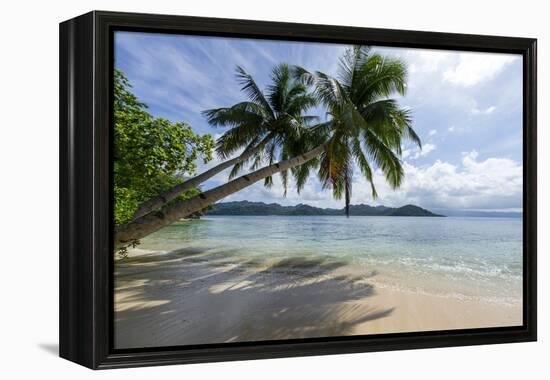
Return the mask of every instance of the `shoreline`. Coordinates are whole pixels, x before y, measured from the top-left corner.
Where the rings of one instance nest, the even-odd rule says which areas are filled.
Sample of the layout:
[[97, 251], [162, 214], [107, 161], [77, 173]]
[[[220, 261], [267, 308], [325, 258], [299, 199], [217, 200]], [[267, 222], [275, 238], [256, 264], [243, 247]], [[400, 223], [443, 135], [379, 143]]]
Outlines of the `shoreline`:
[[320, 337], [329, 336], [355, 335], [522, 325], [522, 304], [508, 305], [422, 293], [382, 286], [383, 280], [375, 268], [352, 268], [344, 263], [321, 257], [297, 257], [275, 260], [236, 257], [201, 248], [184, 248], [169, 252], [147, 251], [136, 249], [130, 251], [128, 258], [117, 260], [115, 266], [115, 348], [126, 348]]

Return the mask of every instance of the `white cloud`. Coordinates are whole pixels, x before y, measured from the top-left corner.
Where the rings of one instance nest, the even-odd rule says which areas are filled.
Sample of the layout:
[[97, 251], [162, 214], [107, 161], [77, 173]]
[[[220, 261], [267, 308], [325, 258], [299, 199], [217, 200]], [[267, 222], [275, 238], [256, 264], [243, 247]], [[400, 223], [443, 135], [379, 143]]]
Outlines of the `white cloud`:
[[402, 157], [403, 159], [407, 159], [414, 160], [419, 158], [420, 157], [424, 157], [434, 151], [437, 147], [435, 144], [431, 143], [427, 143], [422, 146], [422, 150], [418, 149], [414, 153], [412, 149], [406, 149], [402, 151]]
[[[371, 195], [370, 186], [356, 169], [352, 189], [352, 203], [380, 204], [396, 207], [408, 204], [415, 204], [425, 208], [470, 209], [520, 209], [522, 204], [522, 165], [510, 159], [496, 157], [480, 160], [477, 151], [463, 152], [460, 164], [453, 164], [439, 160], [428, 166], [416, 166], [408, 162], [404, 162], [405, 180], [401, 187], [393, 191], [386, 182], [380, 170], [375, 172], [375, 182], [380, 198], [374, 201]], [[258, 183], [228, 197], [223, 201], [238, 200], [263, 201], [268, 203], [293, 204], [304, 203], [319, 207], [342, 208], [343, 200], [333, 200], [331, 189], [322, 189], [316, 177], [312, 174], [301, 193], [297, 194], [294, 184], [290, 184], [287, 197], [283, 198], [283, 190], [279, 177], [275, 177], [273, 187], [269, 189], [265, 188], [262, 183]]]
[[444, 80], [456, 85], [467, 87], [472, 86], [484, 81], [492, 79], [503, 70], [504, 67], [518, 58], [517, 56], [513, 55], [482, 53], [461, 53], [458, 64], [455, 66], [446, 70], [443, 74]]
[[453, 57], [453, 53], [445, 51], [424, 49], [410, 49], [405, 51], [404, 55], [409, 63], [408, 66], [409, 71], [413, 74], [421, 72], [433, 72], [439, 69]]
[[[449, 113], [462, 112], [479, 115], [490, 114], [497, 110], [504, 114], [509, 114], [513, 106], [518, 104], [517, 98], [521, 93], [521, 88], [517, 87], [516, 79], [520, 77], [521, 55], [494, 53], [456, 52], [414, 49], [405, 50], [386, 48], [385, 53], [404, 59], [408, 64], [409, 71], [408, 86], [408, 91], [405, 97], [407, 103], [414, 110], [416, 115], [425, 115], [428, 109], [436, 109], [435, 117], [444, 110]], [[489, 98], [492, 104], [481, 103]], [[480, 105], [476, 110], [476, 100], [480, 100]], [[495, 88], [499, 89], [498, 94], [492, 94]], [[487, 86], [475, 86], [485, 82]], [[505, 73], [507, 79], [500, 79]]]
[[473, 150], [469, 152], [462, 152], [463, 157], [463, 163], [466, 158], [467, 158], [471, 160], [475, 160], [479, 155], [479, 153], [475, 150]]
[[496, 109], [496, 107], [495, 106], [491, 106], [485, 109], [480, 109], [476, 107], [478, 106], [474, 106], [471, 111], [472, 114], [477, 115], [481, 114], [484, 115], [488, 115], [493, 113]]
[[459, 127], [452, 125], [454, 126], [450, 126], [447, 130], [449, 133], [460, 134], [464, 132], [465, 132], [466, 129], [463, 127]]
[[430, 130], [428, 134], [429, 136], [433, 136], [437, 134], [437, 130], [433, 129], [431, 130]]
[[512, 160], [505, 158], [489, 158], [483, 161], [478, 161], [479, 155], [476, 151], [464, 152], [459, 166], [438, 160], [428, 167], [418, 167], [406, 162], [404, 164], [406, 176], [403, 184], [400, 189], [393, 192], [385, 182], [381, 173], [377, 173], [376, 182], [381, 197], [379, 203], [396, 206], [408, 203], [416, 204], [429, 208], [484, 209], [500, 209], [521, 208], [522, 196], [522, 165]]
[[436, 149], [436, 145], [431, 143], [428, 143], [424, 145], [420, 154], [420, 156], [424, 156], [428, 155], [428, 154]]

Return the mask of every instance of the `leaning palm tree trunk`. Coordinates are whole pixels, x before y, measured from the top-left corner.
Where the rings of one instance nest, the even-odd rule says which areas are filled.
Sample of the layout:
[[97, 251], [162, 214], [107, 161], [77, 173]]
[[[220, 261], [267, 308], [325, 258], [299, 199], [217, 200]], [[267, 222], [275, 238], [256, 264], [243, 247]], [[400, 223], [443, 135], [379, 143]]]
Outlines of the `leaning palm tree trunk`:
[[239, 164], [261, 151], [269, 141], [273, 138], [273, 134], [270, 134], [263, 139], [260, 143], [251, 149], [247, 150], [240, 155], [234, 158], [221, 163], [210, 169], [175, 186], [144, 202], [139, 206], [134, 214], [132, 219], [135, 220], [148, 214], [157, 209], [158, 209], [185, 192], [196, 187], [224, 170], [234, 165]]
[[275, 174], [303, 164], [319, 156], [324, 150], [326, 144], [321, 144], [315, 148], [301, 155], [276, 163], [235, 179], [225, 184], [204, 192], [187, 200], [168, 206], [164, 209], [157, 212], [150, 213], [121, 226], [116, 232], [115, 241], [115, 247], [120, 247], [142, 238], [180, 219], [191, 215], [205, 208], [209, 205], [225, 197], [251, 185], [258, 181]]

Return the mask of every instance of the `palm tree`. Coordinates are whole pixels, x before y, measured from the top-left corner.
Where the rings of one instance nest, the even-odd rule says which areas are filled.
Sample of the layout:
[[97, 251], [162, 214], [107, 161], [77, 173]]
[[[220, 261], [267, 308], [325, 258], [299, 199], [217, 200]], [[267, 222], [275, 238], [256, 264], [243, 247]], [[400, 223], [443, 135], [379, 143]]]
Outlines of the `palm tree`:
[[[212, 126], [228, 126], [232, 127], [217, 140], [216, 149], [220, 158], [225, 161], [206, 171], [171, 188], [141, 204], [134, 214], [133, 219], [141, 218], [151, 212], [160, 208], [180, 195], [204, 182], [224, 170], [233, 166], [229, 179], [233, 179], [246, 164], [253, 160], [252, 168], [256, 168], [261, 164], [263, 153], [267, 154], [272, 164], [277, 146], [281, 145], [283, 139], [292, 139], [297, 138], [303, 126], [317, 119], [315, 117], [302, 115], [309, 109], [316, 105], [316, 99], [309, 94], [306, 86], [292, 79], [289, 66], [285, 64], [279, 64], [272, 69], [271, 83], [265, 95], [251, 76], [241, 67], [237, 67], [236, 74], [242, 90], [249, 99], [227, 108], [212, 109], [202, 112]], [[241, 154], [230, 160], [231, 155], [242, 150]], [[267, 185], [272, 183], [271, 176], [265, 179]]]
[[299, 191], [304, 184], [318, 159], [318, 174], [325, 187], [332, 187], [333, 195], [340, 200], [344, 195], [348, 217], [354, 162], [370, 184], [373, 197], [377, 196], [371, 163], [380, 169], [392, 188], [398, 188], [402, 182], [404, 174], [400, 159], [402, 139], [410, 139], [421, 146], [420, 139], [412, 128], [409, 111], [399, 107], [396, 100], [388, 97], [395, 93], [405, 95], [406, 67], [402, 61], [372, 53], [369, 48], [359, 46], [348, 49], [341, 60], [337, 79], [320, 72], [313, 74], [302, 68], [296, 66], [294, 76], [304, 84], [314, 86], [316, 97], [326, 105], [329, 120], [302, 131], [296, 136], [290, 133], [280, 141], [284, 144], [279, 151], [280, 161], [247, 174], [194, 197], [132, 221], [117, 231], [115, 245], [120, 246], [141, 238], [181, 218], [188, 216], [225, 197], [263, 179], [269, 178], [277, 173], [285, 173], [290, 169], [296, 180]]
[[304, 83], [315, 86], [316, 97], [326, 106], [330, 121], [318, 126], [318, 133], [327, 137], [327, 147], [321, 156], [318, 176], [325, 188], [332, 187], [333, 196], [337, 199], [345, 198], [345, 207], [348, 218], [352, 189], [353, 169], [357, 166], [370, 185], [373, 198], [378, 197], [373, 178], [373, 170], [371, 163], [380, 168], [390, 186], [394, 189], [400, 186], [405, 175], [400, 160], [403, 139], [410, 139], [421, 148], [421, 142], [411, 125], [410, 111], [399, 107], [396, 100], [389, 98], [394, 92], [404, 96], [406, 89], [406, 64], [398, 59], [386, 57], [372, 52], [368, 47], [354, 46], [346, 51], [340, 62], [337, 79], [321, 72], [311, 73], [300, 67], [295, 67], [295, 75]]

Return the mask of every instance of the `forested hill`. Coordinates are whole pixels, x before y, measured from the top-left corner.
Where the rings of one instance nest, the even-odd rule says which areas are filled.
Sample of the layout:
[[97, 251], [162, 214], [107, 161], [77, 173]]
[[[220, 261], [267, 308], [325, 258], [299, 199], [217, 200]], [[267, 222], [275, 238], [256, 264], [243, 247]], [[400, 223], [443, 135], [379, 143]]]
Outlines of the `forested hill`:
[[[214, 205], [213, 209], [207, 212], [208, 215], [277, 215], [288, 216], [321, 215], [345, 215], [344, 209], [319, 208], [303, 204], [299, 204], [295, 206], [283, 206], [276, 203], [268, 204], [261, 202], [237, 201], [233, 202], [218, 203]], [[350, 205], [350, 215], [355, 216], [406, 216], [429, 217], [439, 217], [443, 216], [431, 212], [415, 205], [406, 205], [398, 208], [394, 208], [382, 206], [371, 206], [363, 204], [357, 205]]]

